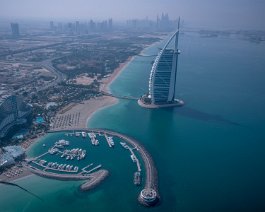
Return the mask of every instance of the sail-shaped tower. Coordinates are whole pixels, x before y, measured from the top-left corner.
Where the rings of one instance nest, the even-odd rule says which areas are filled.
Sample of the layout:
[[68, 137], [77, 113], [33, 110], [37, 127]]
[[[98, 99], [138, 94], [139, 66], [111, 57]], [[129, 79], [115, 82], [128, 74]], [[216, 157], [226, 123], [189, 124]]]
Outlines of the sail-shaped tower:
[[[166, 44], [161, 50], [158, 54], [153, 64], [150, 75], [149, 82], [149, 89], [148, 94], [143, 95], [138, 101], [139, 105], [144, 107], [153, 108], [164, 107], [181, 106], [185, 103], [183, 101], [175, 98], [175, 93], [177, 70], [178, 56], [180, 52], [178, 48], [179, 26], [178, 22], [178, 29], [171, 37]], [[174, 41], [174, 46], [170, 48], [169, 45]]]

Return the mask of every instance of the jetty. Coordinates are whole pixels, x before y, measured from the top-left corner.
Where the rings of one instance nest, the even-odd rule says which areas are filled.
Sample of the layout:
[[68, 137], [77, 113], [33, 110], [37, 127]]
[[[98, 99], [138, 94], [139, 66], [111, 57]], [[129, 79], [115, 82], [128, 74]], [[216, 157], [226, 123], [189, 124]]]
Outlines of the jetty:
[[113, 137], [105, 135], [107, 134], [105, 133], [104, 135], [109, 146], [109, 147], [113, 147], [114, 145]]
[[138, 197], [139, 202], [145, 206], [150, 206], [154, 205], [159, 201], [160, 197], [158, 190], [158, 182], [157, 171], [151, 156], [150, 155], [146, 150], [139, 142], [134, 139], [130, 137], [114, 131], [112, 131], [105, 129], [86, 129], [88, 130], [92, 130], [93, 132], [102, 133], [102, 132], [112, 136], [115, 136], [125, 141], [133, 146], [137, 147], [137, 150], [141, 156], [142, 159], [144, 163], [146, 173], [145, 174], [145, 184], [144, 188], [140, 193]]
[[91, 179], [80, 186], [80, 190], [83, 191], [87, 191], [92, 189], [101, 183], [109, 174], [110, 173], [106, 170], [100, 170], [94, 173], [92, 178]]

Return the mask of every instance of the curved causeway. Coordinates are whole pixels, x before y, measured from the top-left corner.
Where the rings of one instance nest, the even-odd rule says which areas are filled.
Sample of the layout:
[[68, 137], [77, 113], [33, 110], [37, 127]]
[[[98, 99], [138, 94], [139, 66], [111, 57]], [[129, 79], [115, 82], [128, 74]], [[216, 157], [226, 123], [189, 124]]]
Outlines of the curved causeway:
[[150, 155], [146, 150], [139, 142], [132, 138], [117, 132], [112, 131], [104, 129], [88, 129], [91, 131], [99, 133], [106, 133], [110, 135], [118, 137], [124, 140], [130, 144], [136, 147], [136, 148], [140, 154], [142, 159], [144, 162], [144, 164], [146, 172], [146, 176], [144, 189], [140, 192], [138, 199], [140, 203], [146, 206], [151, 206], [157, 203], [159, 200], [158, 184], [157, 171], [155, 167], [154, 163]]

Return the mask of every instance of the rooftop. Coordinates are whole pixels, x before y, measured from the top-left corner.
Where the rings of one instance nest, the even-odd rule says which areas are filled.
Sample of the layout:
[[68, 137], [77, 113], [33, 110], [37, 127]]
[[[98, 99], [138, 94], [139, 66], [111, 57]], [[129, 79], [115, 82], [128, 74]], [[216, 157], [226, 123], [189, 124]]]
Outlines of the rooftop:
[[3, 150], [7, 153], [13, 158], [15, 159], [21, 156], [25, 153], [25, 151], [22, 147], [18, 146], [6, 146], [8, 147], [3, 147]]

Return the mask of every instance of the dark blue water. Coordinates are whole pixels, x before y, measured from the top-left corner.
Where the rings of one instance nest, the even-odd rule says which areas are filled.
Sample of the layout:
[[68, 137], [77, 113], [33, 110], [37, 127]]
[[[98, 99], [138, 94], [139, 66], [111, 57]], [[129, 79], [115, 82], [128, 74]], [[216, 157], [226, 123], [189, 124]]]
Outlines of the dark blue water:
[[[265, 173], [265, 121], [265, 45], [252, 43], [234, 38], [202, 38], [195, 34], [185, 34], [180, 37], [180, 48], [182, 52], [179, 59], [179, 69], [177, 83], [177, 95], [187, 103], [183, 108], [148, 110], [141, 108], [134, 102], [122, 101], [117, 105], [98, 114], [92, 121], [91, 127], [107, 127], [131, 135], [143, 142], [153, 156], [158, 168], [162, 200], [161, 205], [154, 211], [265, 211], [265, 185], [264, 181]], [[137, 58], [111, 86], [113, 93], [137, 96], [141, 95], [146, 88], [149, 74], [150, 64], [147, 58]], [[109, 117], [106, 122], [101, 123], [102, 117]], [[147, 52], [151, 54], [157, 50], [150, 48]]]
[[[227, 37], [203, 38], [196, 34], [181, 34], [179, 44], [182, 51], [179, 60], [179, 69], [176, 88], [178, 97], [184, 100], [186, 104], [181, 108], [150, 110], [139, 107], [135, 101], [122, 100], [118, 104], [100, 111], [94, 115], [89, 126], [105, 128], [119, 131], [135, 138], [144, 144], [153, 157], [158, 170], [160, 194], [162, 198], [160, 205], [151, 209], [144, 208], [137, 203], [138, 191], [133, 188], [128, 173], [130, 169], [125, 168], [118, 174], [110, 177], [100, 186], [92, 192], [84, 194], [77, 191], [78, 182], [63, 182], [34, 177], [18, 182], [41, 196], [46, 202], [41, 203], [20, 191], [4, 186], [0, 186], [0, 211], [74, 211], [170, 211], [265, 211], [265, 111], [265, 43], [258, 44], [243, 40]], [[148, 78], [153, 58], [141, 57], [136, 57], [125, 69], [110, 87], [114, 94], [139, 96], [147, 90]], [[157, 45], [146, 50], [145, 54], [157, 54]], [[118, 167], [124, 157], [116, 161]]]

